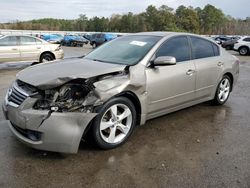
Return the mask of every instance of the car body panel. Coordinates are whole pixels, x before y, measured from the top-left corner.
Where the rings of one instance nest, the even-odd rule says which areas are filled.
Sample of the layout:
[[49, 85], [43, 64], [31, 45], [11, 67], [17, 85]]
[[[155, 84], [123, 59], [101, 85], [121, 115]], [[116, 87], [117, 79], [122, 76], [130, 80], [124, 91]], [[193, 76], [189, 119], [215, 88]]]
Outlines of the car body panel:
[[18, 61], [22, 60], [21, 59], [20, 48], [17, 46], [0, 46], [0, 63], [3, 62]]
[[[150, 63], [157, 49], [167, 40], [172, 37], [191, 34], [175, 33], [153, 32], [134, 35], [153, 35], [162, 36], [158, 43], [154, 46], [150, 50], [138, 64], [132, 66], [128, 66], [119, 64], [113, 64], [95, 61], [84, 58], [76, 58], [61, 62], [48, 63], [31, 67], [22, 71], [17, 75], [17, 79], [40, 89], [45, 90], [62, 87], [68, 83], [78, 79], [89, 80], [93, 79], [93, 86], [91, 92], [85, 97], [83, 105], [95, 109], [114, 97], [121, 96], [128, 93], [136, 98], [139, 102], [136, 107], [140, 109], [139, 120], [139, 124], [144, 124], [147, 120], [206, 101], [210, 100], [214, 98], [217, 86], [224, 74], [228, 74], [232, 75], [234, 85], [239, 77], [239, 60], [220, 48], [220, 56], [209, 58], [205, 58], [178, 63], [175, 65], [160, 67], [151, 67]], [[71, 153], [77, 152], [81, 137], [97, 114], [93, 110], [81, 112], [59, 112], [52, 110], [36, 110], [32, 108], [37, 99], [33, 96], [29, 96], [21, 105], [14, 106], [7, 98], [12, 92], [10, 88], [6, 95], [3, 111], [10, 123], [9, 124], [11, 130], [21, 141], [34, 148], [55, 151]], [[21, 135], [15, 127], [15, 125], [22, 129], [42, 132], [41, 140], [35, 141]], [[186, 73], [190, 70], [194, 70], [191, 75]], [[218, 65], [221, 61], [222, 65]]]
[[221, 75], [220, 75], [223, 70], [223, 66], [219, 66], [222, 60], [219, 55], [214, 57], [206, 58], [201, 59], [193, 60], [196, 68], [196, 95], [195, 93], [196, 97], [194, 98], [198, 99], [202, 98], [211, 97], [213, 93], [210, 92], [215, 90], [213, 89], [216, 88], [217, 88], [218, 83], [218, 79], [219, 81]]
[[[33, 66], [25, 69], [18, 73], [17, 78], [25, 82], [37, 87], [41, 89], [47, 89], [53, 87], [59, 86], [71, 80], [79, 78], [85, 79], [90, 78], [95, 76], [112, 72], [123, 71], [126, 65], [120, 65], [107, 63], [103, 63], [86, 59], [80, 58], [73, 58], [58, 62], [48, 63]], [[32, 75], [36, 75], [35, 77]]]
[[[171, 66], [167, 66], [157, 67], [153, 69], [148, 67], [146, 71], [147, 79], [147, 90], [149, 98], [148, 99], [148, 112], [149, 114], [153, 113], [157, 113], [157, 111], [167, 110], [172, 107], [182, 105], [183, 103], [187, 103], [195, 99], [195, 73], [191, 75], [185, 74], [190, 70], [195, 70], [195, 66], [192, 60], [191, 61], [184, 62]], [[164, 83], [164, 86], [161, 84]], [[159, 91], [161, 92], [154, 92]]]

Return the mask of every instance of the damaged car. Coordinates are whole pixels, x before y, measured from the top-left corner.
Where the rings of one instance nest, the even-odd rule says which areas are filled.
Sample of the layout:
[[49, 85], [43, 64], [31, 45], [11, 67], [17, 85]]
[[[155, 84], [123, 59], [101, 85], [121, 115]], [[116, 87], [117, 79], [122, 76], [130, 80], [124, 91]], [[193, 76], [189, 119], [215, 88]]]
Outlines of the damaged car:
[[225, 51], [214, 42], [197, 35], [171, 32], [150, 32], [127, 35], [113, 40], [101, 46], [88, 54], [84, 57], [64, 60], [60, 62], [47, 63], [33, 66], [23, 70], [17, 74], [16, 79], [8, 89], [3, 106], [3, 110], [9, 126], [14, 135], [21, 141], [31, 147], [38, 149], [58, 152], [73, 153], [77, 152], [81, 140], [85, 134], [89, 134], [101, 149], [111, 149], [117, 147], [126, 142], [136, 125], [143, 125], [147, 120], [203, 102], [210, 101], [220, 106], [226, 102], [238, 78], [239, 72], [239, 60]]

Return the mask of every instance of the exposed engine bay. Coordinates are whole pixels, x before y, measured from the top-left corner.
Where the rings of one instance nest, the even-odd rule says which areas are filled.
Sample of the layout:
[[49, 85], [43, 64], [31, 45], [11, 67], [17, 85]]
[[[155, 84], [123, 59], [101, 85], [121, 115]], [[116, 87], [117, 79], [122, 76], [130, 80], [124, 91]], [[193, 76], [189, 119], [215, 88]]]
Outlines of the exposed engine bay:
[[39, 91], [37, 97], [39, 98], [35, 104], [33, 109], [45, 110], [49, 110], [57, 112], [92, 112], [93, 108], [93, 104], [98, 98], [98, 94], [95, 89], [94, 83], [103, 80], [116, 76], [120, 76], [126, 74], [123, 72], [118, 72], [111, 74], [102, 76], [89, 79], [79, 79], [73, 80], [67, 83], [60, 87], [52, 89], [44, 90]]

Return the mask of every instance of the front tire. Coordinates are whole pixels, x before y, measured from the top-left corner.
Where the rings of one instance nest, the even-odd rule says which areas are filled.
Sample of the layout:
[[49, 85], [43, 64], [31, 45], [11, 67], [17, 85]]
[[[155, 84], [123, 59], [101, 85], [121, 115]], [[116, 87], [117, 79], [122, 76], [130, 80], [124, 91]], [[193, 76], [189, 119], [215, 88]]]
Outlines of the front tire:
[[40, 63], [46, 62], [54, 60], [54, 58], [52, 54], [48, 53], [45, 53], [41, 55], [40, 59]]
[[225, 75], [224, 75], [222, 79], [218, 85], [215, 96], [212, 102], [215, 105], [223, 105], [228, 99], [231, 91], [232, 83], [232, 82], [229, 76]]
[[239, 50], [239, 54], [243, 56], [245, 56], [249, 54], [249, 48], [247, 47], [241, 47]]
[[136, 111], [134, 106], [132, 102], [128, 99], [124, 97], [118, 97], [112, 99], [107, 102], [97, 110], [98, 114], [95, 119], [92, 126], [92, 133], [94, 140], [98, 146], [102, 149], [112, 149], [121, 145], [126, 142], [129, 136], [131, 135], [136, 124]]

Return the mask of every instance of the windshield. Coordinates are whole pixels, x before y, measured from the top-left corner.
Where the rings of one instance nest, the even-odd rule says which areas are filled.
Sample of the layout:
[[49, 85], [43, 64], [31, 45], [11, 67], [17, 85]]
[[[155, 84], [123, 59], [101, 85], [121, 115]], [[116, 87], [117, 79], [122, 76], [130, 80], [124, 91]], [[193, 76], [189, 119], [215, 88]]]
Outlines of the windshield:
[[162, 37], [156, 36], [133, 35], [129, 36], [124, 36], [116, 39], [107, 43], [106, 43], [95, 50], [88, 54], [85, 58], [93, 60], [98, 61], [109, 63], [118, 64], [133, 65], [138, 63], [148, 52], [161, 38]]

